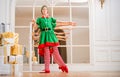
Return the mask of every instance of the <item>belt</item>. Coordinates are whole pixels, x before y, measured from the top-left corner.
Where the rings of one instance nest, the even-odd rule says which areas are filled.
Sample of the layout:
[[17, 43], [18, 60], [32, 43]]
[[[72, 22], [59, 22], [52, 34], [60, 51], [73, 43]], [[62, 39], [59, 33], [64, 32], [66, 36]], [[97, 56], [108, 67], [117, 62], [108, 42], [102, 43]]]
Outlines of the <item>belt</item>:
[[47, 27], [43, 29], [41, 30], [43, 31], [47, 31], [52, 29]]

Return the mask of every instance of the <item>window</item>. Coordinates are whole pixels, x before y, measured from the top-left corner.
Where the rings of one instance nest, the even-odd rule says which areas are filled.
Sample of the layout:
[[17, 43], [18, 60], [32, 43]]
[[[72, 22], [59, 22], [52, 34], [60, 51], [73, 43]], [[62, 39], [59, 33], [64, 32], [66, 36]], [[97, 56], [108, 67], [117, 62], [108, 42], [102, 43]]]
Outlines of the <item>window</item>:
[[[15, 25], [16, 23], [16, 27], [15, 31], [20, 34], [20, 42], [23, 45], [25, 45], [27, 51], [31, 51], [29, 49], [29, 37], [30, 23], [33, 17], [37, 18], [37, 17], [41, 16], [40, 11], [40, 7], [45, 4], [48, 5], [49, 9], [49, 11], [50, 15], [54, 17], [58, 20], [67, 21], [73, 21], [77, 23], [76, 27], [69, 31], [70, 30], [63, 30], [64, 32], [68, 32], [71, 34], [67, 34], [67, 40], [59, 46], [59, 49], [61, 53], [62, 57], [66, 63], [70, 64], [70, 63], [74, 64], [75, 63], [90, 63], [90, 51], [89, 34], [89, 12], [88, 1], [86, 0], [52, 0], [54, 1], [46, 0], [17, 0], [16, 11], [16, 20]], [[27, 59], [26, 57], [25, 61], [26, 60], [24, 64], [29, 64], [29, 58]], [[23, 30], [26, 34], [27, 35], [23, 35]], [[38, 57], [38, 55], [35, 56], [39, 58], [38, 61], [39, 59], [40, 60], [40, 57]], [[21, 41], [23, 39], [27, 41]], [[32, 69], [35, 71], [37, 70]], [[40, 61], [38, 63], [39, 65]], [[72, 27], [67, 27], [70, 28]], [[34, 8], [33, 6], [34, 4]], [[34, 46], [33, 44], [32, 46]], [[35, 52], [34, 54], [36, 54]], [[34, 65], [33, 67], [35, 67]], [[33, 48], [34, 50], [34, 47]], [[32, 61], [31, 62], [32, 64]]]

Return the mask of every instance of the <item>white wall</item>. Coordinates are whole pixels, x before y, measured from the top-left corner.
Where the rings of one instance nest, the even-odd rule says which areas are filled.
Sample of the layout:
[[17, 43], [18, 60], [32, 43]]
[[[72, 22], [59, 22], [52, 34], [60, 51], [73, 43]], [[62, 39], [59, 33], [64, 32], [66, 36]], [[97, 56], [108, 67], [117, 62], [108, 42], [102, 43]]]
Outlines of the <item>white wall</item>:
[[94, 0], [95, 2], [94, 1], [95, 6], [94, 9], [95, 17], [94, 21], [95, 19], [94, 28], [94, 38], [95, 36], [94, 45], [94, 49], [95, 57], [94, 55], [95, 61], [95, 63], [96, 65], [101, 64], [113, 65], [115, 64], [120, 65], [120, 12], [119, 7], [120, 7], [119, 3], [120, 5], [120, 0], [105, 0], [105, 2], [103, 6], [103, 10], [100, 6], [100, 4], [99, 0]]
[[6, 15], [5, 17], [6, 13], [6, 9], [5, 11], [6, 7], [5, 4], [6, 0], [0, 0], [0, 23], [3, 22], [5, 23], [6, 22], [5, 19]]

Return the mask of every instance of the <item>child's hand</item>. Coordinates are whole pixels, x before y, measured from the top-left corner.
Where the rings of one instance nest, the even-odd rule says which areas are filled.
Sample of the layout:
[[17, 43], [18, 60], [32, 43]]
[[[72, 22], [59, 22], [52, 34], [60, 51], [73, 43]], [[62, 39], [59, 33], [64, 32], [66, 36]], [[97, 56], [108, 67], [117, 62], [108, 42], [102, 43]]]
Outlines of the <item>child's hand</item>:
[[74, 22], [69, 22], [70, 25], [75, 26], [76, 26], [76, 23]]
[[32, 24], [35, 24], [35, 19], [32, 19]]
[[32, 27], [35, 28], [35, 19], [32, 19], [31, 23], [32, 21]]

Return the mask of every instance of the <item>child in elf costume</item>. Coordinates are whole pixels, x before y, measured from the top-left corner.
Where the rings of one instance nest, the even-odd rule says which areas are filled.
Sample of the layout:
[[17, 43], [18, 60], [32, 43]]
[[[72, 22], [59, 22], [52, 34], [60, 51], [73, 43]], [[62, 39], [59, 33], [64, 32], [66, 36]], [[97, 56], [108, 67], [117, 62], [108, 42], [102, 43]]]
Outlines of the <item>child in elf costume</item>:
[[34, 25], [34, 29], [35, 29], [39, 28], [41, 32], [40, 34], [39, 47], [38, 45], [39, 50], [39, 54], [42, 56], [44, 56], [45, 68], [44, 72], [46, 73], [50, 73], [49, 64], [50, 66], [50, 56], [52, 53], [54, 61], [54, 62], [58, 64], [59, 65], [59, 69], [60, 69], [64, 72], [68, 73], [68, 69], [61, 57], [59, 53], [58, 48], [57, 46], [59, 45], [58, 38], [57, 39], [56, 35], [54, 31], [54, 28], [57, 26], [62, 26], [73, 25], [71, 26], [77, 25], [73, 22], [59, 22], [54, 18], [49, 16], [48, 13], [48, 7], [45, 5], [44, 4], [41, 8], [42, 17], [38, 17], [36, 21], [36, 24], [38, 25]]

